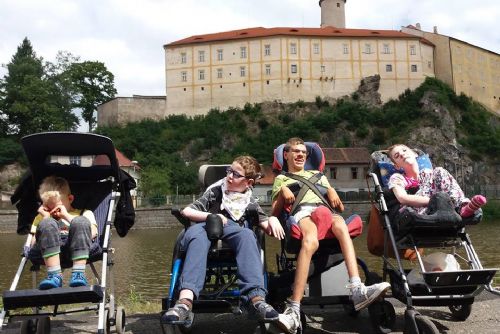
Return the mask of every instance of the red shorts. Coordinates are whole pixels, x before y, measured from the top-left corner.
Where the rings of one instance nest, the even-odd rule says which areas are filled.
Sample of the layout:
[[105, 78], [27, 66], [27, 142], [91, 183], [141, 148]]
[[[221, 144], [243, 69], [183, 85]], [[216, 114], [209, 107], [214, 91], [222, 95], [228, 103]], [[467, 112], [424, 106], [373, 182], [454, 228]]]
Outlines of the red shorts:
[[[332, 231], [332, 227], [333, 219], [339, 219], [343, 221], [343, 219], [341, 216], [331, 212], [326, 206], [320, 206], [313, 211], [310, 217], [316, 226], [318, 235], [318, 240], [329, 239], [336, 238]], [[347, 224], [349, 233], [352, 238], [359, 236], [362, 232], [362, 228], [363, 226], [361, 218], [359, 215], [352, 215], [344, 222]], [[291, 225], [291, 237], [298, 239], [302, 239], [302, 233], [299, 226], [298, 222]]]

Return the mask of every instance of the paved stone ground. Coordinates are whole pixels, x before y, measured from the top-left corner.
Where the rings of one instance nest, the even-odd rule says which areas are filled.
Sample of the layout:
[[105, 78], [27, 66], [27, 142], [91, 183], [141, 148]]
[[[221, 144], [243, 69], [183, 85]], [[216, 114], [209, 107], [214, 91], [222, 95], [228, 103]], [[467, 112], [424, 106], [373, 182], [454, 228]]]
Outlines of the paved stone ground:
[[[471, 316], [464, 322], [453, 321], [450, 317], [450, 313], [447, 307], [426, 308], [422, 307], [417, 308], [420, 313], [428, 317], [437, 327], [441, 333], [470, 333], [479, 334], [500, 332], [500, 297], [484, 291], [474, 302]], [[368, 313], [365, 309], [355, 318], [350, 317], [345, 314], [341, 306], [330, 306], [323, 309], [308, 307], [304, 309], [308, 317], [306, 333], [310, 334], [339, 333], [373, 333]], [[256, 332], [257, 323], [246, 319], [242, 316], [205, 314], [197, 316], [193, 333], [208, 334], [252, 334]], [[93, 314], [77, 314], [52, 319], [52, 333], [56, 334], [69, 333], [97, 333], [97, 316]], [[136, 314], [127, 316], [126, 334], [162, 333], [159, 323], [159, 314]], [[396, 309], [397, 319], [393, 333], [402, 333], [404, 324], [404, 305], [393, 299], [389, 299]], [[19, 333], [19, 323], [12, 323], [2, 329], [1, 333]], [[167, 334], [174, 334], [169, 330]]]

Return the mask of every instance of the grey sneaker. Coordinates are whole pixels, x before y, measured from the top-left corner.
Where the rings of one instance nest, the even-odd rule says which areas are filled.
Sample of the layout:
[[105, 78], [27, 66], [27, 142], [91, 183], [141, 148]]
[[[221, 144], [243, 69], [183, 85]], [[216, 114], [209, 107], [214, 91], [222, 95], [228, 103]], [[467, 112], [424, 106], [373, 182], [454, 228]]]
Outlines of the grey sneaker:
[[300, 327], [301, 323], [300, 322], [300, 313], [294, 310], [291, 306], [287, 305], [287, 306], [283, 314], [279, 314], [278, 322], [277, 325], [283, 330], [290, 334], [295, 334]]
[[366, 287], [363, 283], [355, 286], [349, 286], [351, 289], [351, 294], [350, 298], [354, 305], [355, 310], [358, 311], [368, 306], [377, 299], [384, 296], [387, 291], [390, 287], [390, 284], [386, 282], [375, 284]]
[[259, 301], [252, 305], [254, 308], [256, 314], [261, 320], [266, 321], [273, 321], [278, 320], [279, 314], [271, 305], [262, 300], [263, 301]]
[[193, 315], [192, 311], [190, 310], [188, 306], [182, 303], [176, 303], [173, 307], [169, 308], [166, 313], [162, 317], [161, 322], [165, 324], [178, 324], [187, 325], [192, 321]]

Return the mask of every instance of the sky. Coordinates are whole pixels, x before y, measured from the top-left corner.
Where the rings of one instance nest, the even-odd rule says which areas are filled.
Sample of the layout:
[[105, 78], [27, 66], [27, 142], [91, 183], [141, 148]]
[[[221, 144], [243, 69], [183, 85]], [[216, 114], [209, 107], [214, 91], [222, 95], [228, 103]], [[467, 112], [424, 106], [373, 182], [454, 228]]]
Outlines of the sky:
[[[165, 95], [165, 69], [163, 45], [190, 36], [253, 27], [319, 27], [321, 18], [319, 0], [87, 0], [0, 0], [0, 64], [8, 64], [25, 36], [30, 40], [37, 55], [53, 62], [58, 51], [67, 51], [84, 60], [103, 62], [114, 75], [118, 96], [147, 95]], [[500, 54], [500, 36], [497, 23], [500, 18], [500, 3], [496, 0], [376, 0], [348, 0], [346, 4], [346, 28], [383, 29], [399, 30], [403, 26], [419, 22], [423, 30], [432, 31], [434, 26], [438, 26], [438, 32], [496, 52]], [[0, 78], [6, 74], [5, 68], [0, 68]]]

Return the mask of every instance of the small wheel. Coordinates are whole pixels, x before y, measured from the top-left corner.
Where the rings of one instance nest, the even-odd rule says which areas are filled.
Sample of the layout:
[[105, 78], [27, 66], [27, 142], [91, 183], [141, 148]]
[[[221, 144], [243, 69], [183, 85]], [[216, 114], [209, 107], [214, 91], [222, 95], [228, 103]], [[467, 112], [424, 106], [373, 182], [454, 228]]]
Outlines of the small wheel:
[[451, 312], [453, 318], [460, 321], [464, 321], [468, 318], [471, 313], [472, 309], [472, 304], [465, 304], [461, 305], [453, 305], [449, 306], [449, 308]]
[[350, 317], [355, 318], [359, 315], [359, 311], [356, 311], [353, 304], [352, 303], [342, 304], [345, 313], [350, 316]]
[[109, 309], [105, 309], [104, 316], [104, 334], [110, 334], [111, 332], [111, 327], [110, 320]]
[[23, 334], [35, 334], [37, 330], [37, 320], [35, 319], [26, 319], [21, 322], [20, 333]]
[[373, 328], [376, 333], [381, 334], [385, 334], [391, 332], [396, 320], [396, 315], [394, 306], [387, 300], [384, 300], [379, 302], [375, 302], [369, 305], [368, 309]]
[[439, 334], [439, 331], [435, 325], [431, 320], [426, 317], [419, 314], [415, 316], [415, 321], [420, 334]]
[[192, 311], [190, 314], [189, 323], [185, 325], [179, 325], [178, 327], [179, 329], [182, 334], [188, 334], [192, 333], [195, 321], [195, 315]]
[[122, 334], [125, 333], [126, 318], [126, 314], [124, 309], [122, 306], [118, 306], [116, 312], [115, 325], [116, 331], [118, 334]]
[[51, 328], [51, 322], [50, 317], [46, 316], [48, 317], [43, 317], [38, 319], [38, 323], [36, 327], [36, 334], [50, 334]]

